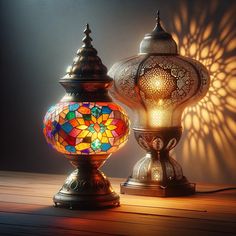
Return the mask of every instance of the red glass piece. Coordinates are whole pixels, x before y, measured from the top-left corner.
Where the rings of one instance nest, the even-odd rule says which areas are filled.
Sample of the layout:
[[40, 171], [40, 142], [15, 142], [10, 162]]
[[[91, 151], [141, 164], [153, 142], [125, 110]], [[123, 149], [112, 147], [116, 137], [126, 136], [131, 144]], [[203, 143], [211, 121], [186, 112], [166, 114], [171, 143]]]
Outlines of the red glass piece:
[[65, 131], [61, 129], [58, 134], [60, 135], [58, 136], [60, 136], [64, 139], [68, 136], [66, 132]]
[[75, 128], [68, 134], [71, 136], [76, 138], [81, 131], [81, 130]]
[[[85, 120], [85, 125], [90, 126], [91, 122], [87, 120]], [[93, 122], [92, 123], [93, 125]]]
[[69, 145], [74, 146], [75, 146], [76, 142], [76, 138], [68, 135], [67, 136], [65, 139], [65, 140]]
[[108, 106], [110, 109], [116, 111], [114, 110], [118, 110], [118, 106], [114, 104], [108, 104]]
[[125, 133], [127, 129], [127, 127], [125, 123], [121, 120], [118, 120], [120, 121], [116, 123], [117, 128], [115, 129], [116, 133], [120, 136], [120, 135], [125, 134]]

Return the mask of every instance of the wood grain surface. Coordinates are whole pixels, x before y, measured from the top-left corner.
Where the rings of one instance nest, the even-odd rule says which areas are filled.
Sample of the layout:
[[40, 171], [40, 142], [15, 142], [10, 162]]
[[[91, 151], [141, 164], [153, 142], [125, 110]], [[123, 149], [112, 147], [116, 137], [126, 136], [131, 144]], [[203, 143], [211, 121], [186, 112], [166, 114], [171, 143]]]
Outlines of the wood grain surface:
[[[120, 195], [121, 199], [121, 206], [117, 208], [96, 211], [74, 210], [53, 207], [52, 197], [59, 189], [63, 183], [67, 175], [56, 175], [32, 173], [0, 171], [0, 236], [11, 235], [62, 235], [66, 236], [75, 235], [173, 235], [236, 235], [236, 191], [232, 190], [228, 191], [208, 194], [196, 194], [192, 196], [173, 198], [160, 198], [125, 195]], [[197, 184], [197, 190], [210, 190], [229, 186], [221, 185]], [[110, 178], [114, 190], [119, 193], [119, 185], [124, 179]]]

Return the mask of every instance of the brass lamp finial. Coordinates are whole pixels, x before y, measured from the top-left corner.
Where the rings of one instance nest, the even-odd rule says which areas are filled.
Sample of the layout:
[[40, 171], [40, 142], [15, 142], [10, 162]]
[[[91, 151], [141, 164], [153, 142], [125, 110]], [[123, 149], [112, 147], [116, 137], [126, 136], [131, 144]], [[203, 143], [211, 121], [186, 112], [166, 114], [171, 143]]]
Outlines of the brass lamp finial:
[[160, 25], [160, 12], [161, 11], [157, 10], [157, 18], [156, 19], [157, 25]]
[[90, 36], [91, 31], [89, 27], [89, 25], [87, 22], [85, 30], [83, 31], [85, 35], [85, 36], [82, 40], [84, 43], [83, 47], [93, 47], [91, 43], [92, 42], [92, 38]]
[[156, 25], [153, 31], [154, 34], [157, 35], [155, 34], [160, 34], [160, 32], [163, 33], [163, 32], [167, 34], [163, 28], [161, 24], [160, 13], [159, 9], [158, 11], [157, 9]]

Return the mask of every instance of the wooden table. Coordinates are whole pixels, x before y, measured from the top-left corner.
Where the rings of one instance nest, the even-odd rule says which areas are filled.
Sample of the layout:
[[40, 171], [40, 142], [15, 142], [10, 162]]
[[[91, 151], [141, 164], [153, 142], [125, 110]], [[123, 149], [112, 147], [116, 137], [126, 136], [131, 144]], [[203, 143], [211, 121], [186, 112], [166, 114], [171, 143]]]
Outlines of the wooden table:
[[[211, 194], [197, 194], [193, 196], [173, 198], [161, 198], [121, 195], [121, 206], [117, 208], [93, 211], [83, 211], [58, 208], [53, 207], [52, 197], [60, 188], [66, 176], [67, 175], [57, 175], [0, 171], [0, 235], [62, 235], [66, 236], [75, 235], [172, 235], [236, 235], [236, 191], [233, 190]], [[123, 179], [110, 179], [115, 190], [119, 193], [119, 184]], [[217, 185], [204, 185], [198, 184], [197, 189], [212, 189], [222, 187]]]

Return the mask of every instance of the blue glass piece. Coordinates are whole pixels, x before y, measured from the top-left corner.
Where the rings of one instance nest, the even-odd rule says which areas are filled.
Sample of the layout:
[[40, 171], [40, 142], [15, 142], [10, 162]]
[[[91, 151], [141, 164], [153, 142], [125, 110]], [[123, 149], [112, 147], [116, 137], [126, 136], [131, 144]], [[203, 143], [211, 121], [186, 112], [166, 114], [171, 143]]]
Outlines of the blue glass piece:
[[95, 124], [91, 124], [88, 128], [89, 131], [93, 133], [95, 132], [94, 125]]
[[82, 152], [80, 153], [89, 154], [90, 153], [89, 149], [85, 149], [80, 151]]
[[76, 151], [75, 147], [73, 146], [68, 145], [64, 148], [69, 152], [75, 153]]
[[95, 106], [91, 109], [91, 113], [94, 117], [98, 118], [101, 114], [101, 109]]
[[83, 103], [83, 107], [84, 106], [89, 108], [90, 104], [91, 103]]
[[57, 121], [53, 121], [52, 124], [55, 128], [58, 122]]
[[101, 150], [104, 151], [106, 151], [111, 148], [111, 144], [107, 143], [103, 143], [101, 146]]
[[51, 135], [53, 135], [54, 136], [58, 131], [59, 133], [59, 131], [61, 127], [61, 126], [58, 122], [54, 121], [52, 122], [53, 128], [52, 132], [51, 130]]
[[73, 104], [70, 104], [69, 107], [70, 112], [71, 111], [75, 111], [79, 108], [79, 104], [77, 103]]
[[67, 133], [69, 133], [73, 128], [73, 126], [68, 122], [65, 123], [61, 126], [63, 130]]
[[103, 106], [102, 109], [102, 114], [110, 114], [112, 111], [109, 107], [105, 106]]
[[[58, 132], [60, 130], [61, 126], [60, 124], [56, 122], [56, 124], [54, 126], [55, 131]], [[55, 122], [55, 121], [54, 120], [54, 122]]]

